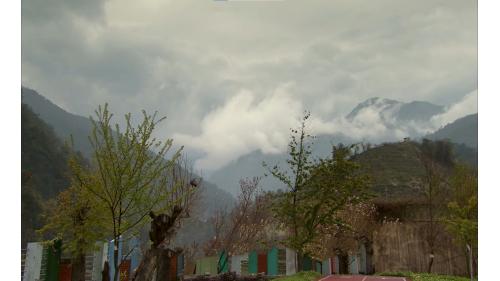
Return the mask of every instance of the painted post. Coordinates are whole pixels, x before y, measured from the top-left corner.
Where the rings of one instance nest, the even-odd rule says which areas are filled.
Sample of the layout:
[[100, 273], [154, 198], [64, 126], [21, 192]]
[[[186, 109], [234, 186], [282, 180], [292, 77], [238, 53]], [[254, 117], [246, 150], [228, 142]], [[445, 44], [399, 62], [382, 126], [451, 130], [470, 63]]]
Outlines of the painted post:
[[296, 265], [296, 253], [294, 250], [287, 248], [286, 249], [286, 275], [292, 275], [296, 273], [297, 272]]
[[277, 247], [273, 247], [268, 251], [267, 256], [267, 275], [271, 276], [275, 276], [279, 275], [278, 270], [278, 249]]
[[46, 272], [45, 281], [58, 281], [59, 275], [59, 264], [61, 255], [61, 251], [62, 241], [60, 240], [55, 240], [51, 245], [47, 245], [47, 253]]
[[37, 242], [27, 243], [27, 249], [25, 265], [25, 271], [23, 281], [35, 281], [40, 279], [41, 266], [43, 251], [43, 245]]
[[251, 274], [257, 274], [258, 270], [257, 263], [258, 265], [258, 258], [257, 253], [256, 251], [252, 251], [249, 253], [248, 262], [248, 273]]

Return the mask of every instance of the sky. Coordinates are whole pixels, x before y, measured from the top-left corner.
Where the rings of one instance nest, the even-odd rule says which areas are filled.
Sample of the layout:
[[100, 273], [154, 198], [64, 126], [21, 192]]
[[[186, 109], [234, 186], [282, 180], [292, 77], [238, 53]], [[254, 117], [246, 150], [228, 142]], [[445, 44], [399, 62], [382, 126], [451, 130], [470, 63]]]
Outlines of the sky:
[[438, 127], [477, 109], [477, 2], [472, 0], [372, 1], [345, 0], [293, 1], [135, 0], [22, 0], [22, 85], [32, 88], [69, 112], [85, 116], [91, 115], [98, 105], [107, 102], [118, 117], [129, 112], [138, 117], [142, 109], [168, 117], [158, 129], [158, 137], [174, 138], [174, 143], [184, 145], [197, 160], [196, 168], [209, 171], [220, 167], [246, 153], [259, 149], [266, 153], [276, 153], [285, 150], [289, 132], [306, 110], [310, 111], [316, 133], [349, 130], [356, 132], [385, 133], [384, 129], [376, 130], [376, 119], [354, 130], [343, 118], [359, 103], [371, 97], [383, 97], [405, 102], [420, 100], [446, 106], [447, 112], [433, 119]]

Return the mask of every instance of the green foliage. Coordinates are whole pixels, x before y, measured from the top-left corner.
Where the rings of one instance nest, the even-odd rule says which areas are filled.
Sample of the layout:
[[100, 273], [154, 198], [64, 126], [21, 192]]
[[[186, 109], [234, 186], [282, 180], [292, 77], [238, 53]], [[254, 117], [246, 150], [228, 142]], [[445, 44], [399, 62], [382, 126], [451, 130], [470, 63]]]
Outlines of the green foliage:
[[[456, 243], [464, 249], [469, 245], [473, 249], [477, 249], [478, 239], [478, 184], [476, 171], [469, 167], [464, 165], [457, 165], [454, 170], [451, 182], [452, 182], [453, 196], [448, 204], [448, 212], [445, 218], [445, 223], [448, 231], [452, 234], [455, 239]], [[467, 267], [470, 271], [470, 265], [468, 261]]]
[[355, 204], [365, 199], [367, 195], [367, 178], [358, 173], [359, 166], [350, 159], [352, 156], [353, 146], [346, 147], [341, 145], [334, 147], [330, 158], [314, 161], [310, 160], [311, 146], [305, 140], [311, 137], [305, 132], [305, 123], [310, 114], [306, 114], [299, 130], [292, 130], [291, 140], [289, 146], [289, 158], [287, 162], [292, 173], [291, 177], [282, 171], [276, 166], [267, 170], [274, 176], [288, 186], [288, 190], [280, 194], [273, 208], [277, 219], [282, 222], [287, 229], [291, 230], [291, 234], [285, 242], [289, 246], [294, 249], [300, 254], [308, 254], [311, 248], [309, 244], [313, 243], [321, 234], [322, 226], [332, 225], [347, 226], [340, 218], [339, 211], [349, 204]]
[[273, 279], [273, 281], [314, 281], [318, 280], [321, 276], [321, 274], [317, 272], [313, 271], [302, 271], [304, 272], [299, 272], [293, 275]]
[[144, 224], [149, 221], [148, 216], [150, 212], [163, 213], [177, 205], [182, 206], [187, 202], [186, 198], [194, 191], [183, 181], [177, 182], [173, 175], [173, 169], [182, 149], [175, 150], [168, 161], [167, 156], [174, 142], [170, 139], [163, 141], [157, 140], [153, 135], [155, 128], [164, 118], [157, 118], [156, 113], [150, 116], [143, 110], [143, 119], [137, 126], [133, 126], [130, 114], [125, 115], [126, 130], [122, 131], [117, 123], [113, 128], [111, 123], [113, 115], [105, 104], [104, 108], [100, 106], [96, 112], [97, 120], [91, 119], [94, 127], [90, 139], [93, 149], [93, 156], [91, 165], [82, 165], [76, 161], [72, 163], [71, 169], [76, 181], [85, 191], [85, 199], [88, 193], [91, 203], [99, 206], [108, 235], [116, 241], [114, 265], [116, 273], [113, 280], [117, 280], [119, 262], [116, 257], [120, 235], [137, 233]]
[[38, 239], [35, 230], [42, 226], [42, 220], [40, 216], [43, 208], [43, 202], [49, 198], [53, 198], [61, 191], [67, 188], [70, 182], [68, 175], [68, 151], [60, 140], [56, 137], [52, 128], [38, 118], [26, 104], [22, 104], [21, 109], [21, 215], [21, 246], [25, 247], [26, 243]]
[[74, 257], [85, 254], [88, 250], [92, 250], [96, 241], [105, 238], [104, 236], [106, 227], [102, 207], [94, 203], [91, 198], [82, 187], [75, 183], [69, 188], [63, 191], [58, 195], [56, 199], [50, 200], [46, 206], [44, 216], [46, 223], [38, 232], [43, 234], [47, 233], [64, 241], [63, 247], [71, 253]]

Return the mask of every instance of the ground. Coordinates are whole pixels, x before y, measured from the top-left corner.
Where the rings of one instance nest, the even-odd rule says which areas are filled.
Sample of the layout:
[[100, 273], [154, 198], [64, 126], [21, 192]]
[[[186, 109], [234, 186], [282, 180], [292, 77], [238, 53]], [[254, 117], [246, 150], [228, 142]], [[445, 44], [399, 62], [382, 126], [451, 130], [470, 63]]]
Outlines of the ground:
[[331, 275], [318, 280], [321, 281], [381, 281], [385, 280], [390, 281], [409, 281], [411, 280], [405, 277], [389, 277], [377, 276], [355, 275]]

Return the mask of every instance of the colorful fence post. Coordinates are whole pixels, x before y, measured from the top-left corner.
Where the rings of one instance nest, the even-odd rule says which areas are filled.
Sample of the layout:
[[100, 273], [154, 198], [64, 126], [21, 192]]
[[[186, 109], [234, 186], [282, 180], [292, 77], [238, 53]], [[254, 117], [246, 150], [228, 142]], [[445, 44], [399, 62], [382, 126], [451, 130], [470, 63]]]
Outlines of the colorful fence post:
[[258, 258], [257, 253], [256, 251], [252, 251], [249, 253], [248, 262], [248, 273], [251, 274], [256, 274], [258, 271], [258, 266], [257, 268], [258, 262]]
[[46, 245], [47, 251], [46, 272], [45, 281], [58, 281], [59, 275], [59, 264], [61, 255], [61, 251], [62, 241], [60, 239], [53, 241], [50, 245]]
[[32, 281], [39, 280], [40, 278], [41, 267], [43, 251], [43, 245], [38, 242], [32, 242], [27, 244], [27, 248], [25, 266], [25, 271], [23, 277], [23, 281]]
[[278, 271], [278, 249], [277, 247], [273, 247], [268, 251], [267, 256], [267, 274], [271, 276], [276, 276], [279, 274]]

